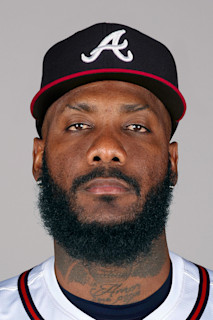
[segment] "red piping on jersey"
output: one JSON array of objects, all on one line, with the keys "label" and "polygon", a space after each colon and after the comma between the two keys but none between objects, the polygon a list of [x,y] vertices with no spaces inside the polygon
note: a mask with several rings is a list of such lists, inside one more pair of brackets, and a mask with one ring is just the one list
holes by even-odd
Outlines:
[{"label": "red piping on jersey", "polygon": [[205,272],[203,268],[204,267],[200,267],[201,273],[202,271],[203,279],[203,283],[201,296],[200,301],[198,305],[197,309],[194,315],[191,319],[192,320],[196,320],[203,306],[206,295],[207,283],[207,277]]},{"label": "red piping on jersey", "polygon": [[138,75],[148,77],[146,78],[151,78],[158,81],[163,83],[174,90],[179,96],[181,98],[184,108],[183,112],[181,116],[177,121],[180,121],[183,117],[185,113],[186,109],[186,103],[184,98],[180,91],[171,83],[168,81],[158,76],[148,73],[135,70],[127,69],[112,68],[109,68],[105,69],[97,69],[85,71],[80,72],[57,79],[43,87],[34,97],[31,103],[31,112],[33,116],[33,111],[34,105],[36,101],[39,97],[42,94],[47,90],[52,87],[62,82],[72,79],[87,75],[103,73],[125,73]]},{"label": "red piping on jersey", "polygon": [[18,289],[21,300],[24,308],[26,312],[31,320],[44,320],[38,311],[32,299],[28,286],[27,281],[28,283],[28,276],[31,270],[29,270],[21,274],[18,280]]},{"label": "red piping on jersey", "polygon": [[[200,313],[202,309],[204,306],[205,301],[208,294],[207,286],[208,286],[207,272],[203,267],[199,266],[199,268],[201,272],[203,277],[203,281],[202,285],[201,292],[200,300],[196,309],[194,312],[193,316],[189,319],[191,320],[195,320],[200,319],[201,314]],[[199,319],[198,317],[199,315]]]},{"label": "red piping on jersey", "polygon": [[28,309],[34,320],[40,320],[40,319],[36,314],[33,309],[30,301],[27,294],[25,284],[25,279],[27,272],[27,271],[25,272],[24,273],[20,279],[20,288],[22,292],[24,300]]}]

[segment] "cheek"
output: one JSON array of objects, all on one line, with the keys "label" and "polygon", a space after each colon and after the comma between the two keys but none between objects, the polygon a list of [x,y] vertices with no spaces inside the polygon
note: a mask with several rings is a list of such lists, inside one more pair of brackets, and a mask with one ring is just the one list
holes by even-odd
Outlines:
[{"label": "cheek", "polygon": [[72,184],[73,179],[80,175],[85,174],[85,169],[86,161],[85,156],[86,152],[85,147],[81,142],[81,147],[79,147],[79,144],[66,143],[62,144],[55,144],[53,145],[49,144],[46,151],[48,167],[51,175],[55,182],[64,190],[69,191]]},{"label": "cheek", "polygon": [[132,163],[136,171],[138,178],[140,177],[142,185],[146,184],[148,190],[148,187],[156,185],[159,182],[163,180],[166,174],[168,166],[168,157],[169,159],[168,147],[164,146],[154,145],[152,144],[151,146],[147,145],[139,146],[134,146],[131,152]]}]

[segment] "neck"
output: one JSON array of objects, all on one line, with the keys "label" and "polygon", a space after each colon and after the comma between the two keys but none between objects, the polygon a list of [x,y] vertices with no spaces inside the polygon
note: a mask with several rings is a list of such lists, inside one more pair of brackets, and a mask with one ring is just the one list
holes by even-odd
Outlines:
[{"label": "neck", "polygon": [[165,233],[158,240],[153,241],[152,249],[150,253],[146,255],[140,256],[137,260],[130,264],[119,266],[108,265],[104,266],[94,262],[90,263],[74,259],[67,255],[64,249],[55,243],[55,270],[57,279],[62,287],[71,293],[83,299],[99,303],[113,305],[121,305],[128,304],[140,301],[148,297],[160,288],[167,278],[170,270],[170,261],[167,247]]}]

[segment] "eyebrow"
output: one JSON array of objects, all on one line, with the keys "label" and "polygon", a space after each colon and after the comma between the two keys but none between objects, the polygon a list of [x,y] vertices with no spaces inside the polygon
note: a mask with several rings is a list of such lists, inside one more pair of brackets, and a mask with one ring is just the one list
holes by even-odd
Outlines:
[{"label": "eyebrow", "polygon": [[121,108],[120,112],[123,113],[128,113],[144,110],[148,109],[151,111],[153,110],[149,108],[151,107],[148,104],[144,105],[138,104],[130,105],[132,104],[128,105],[130,104],[124,104],[126,105],[122,105]]},{"label": "eyebrow", "polygon": [[74,110],[76,110],[82,112],[89,112],[87,113],[96,112],[97,110],[97,108],[96,107],[92,105],[88,105],[84,103],[82,103],[80,104],[73,105],[67,104],[66,103],[65,107],[63,111],[67,108]]}]

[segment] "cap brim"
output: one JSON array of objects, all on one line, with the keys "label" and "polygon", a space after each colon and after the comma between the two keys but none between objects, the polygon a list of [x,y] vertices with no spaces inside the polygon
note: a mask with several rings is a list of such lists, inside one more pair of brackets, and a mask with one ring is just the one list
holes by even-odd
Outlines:
[{"label": "cap brim", "polygon": [[115,80],[128,82],[139,85],[149,90],[159,98],[170,114],[172,121],[172,134],[173,134],[179,122],[185,114],[186,108],[186,102],[180,91],[172,84],[166,80],[152,74],[147,73],[134,70],[124,69],[96,69],[65,76],[50,83],[45,86],[36,94],[31,103],[31,112],[33,116],[37,121],[37,129],[42,123],[47,109],[58,99],[63,95],[72,89],[85,84],[97,81],[108,80]]}]

